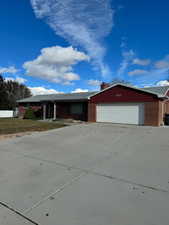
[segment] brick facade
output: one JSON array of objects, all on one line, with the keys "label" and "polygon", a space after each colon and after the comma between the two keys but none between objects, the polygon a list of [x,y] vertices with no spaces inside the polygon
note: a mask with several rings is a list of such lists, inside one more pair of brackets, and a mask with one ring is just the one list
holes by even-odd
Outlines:
[{"label": "brick facade", "polygon": [[[92,97],[91,98],[88,104],[88,121],[91,122],[96,122],[96,105],[100,103],[111,103],[116,102],[114,103],[121,102],[127,102],[144,103],[144,125],[151,126],[158,126],[163,125],[164,109],[164,105],[163,101],[161,101],[154,95],[145,93],[141,91],[136,90],[125,87],[118,85],[120,86],[113,87]],[[166,108],[167,106],[167,111],[169,108],[169,103],[168,101]]]},{"label": "brick facade", "polygon": [[76,102],[74,102],[69,103],[57,103],[57,112],[56,117],[60,118],[69,119],[69,118],[77,120],[87,121],[87,115],[88,107],[88,103],[86,102],[81,103],[83,109],[81,114],[72,114],[70,108],[71,110],[71,104],[76,104]]},{"label": "brick facade", "polygon": [[[19,109],[19,118],[24,118],[24,117],[26,110],[28,107],[21,105],[20,105],[18,109]],[[40,106],[30,106],[34,111],[38,111],[38,110],[42,109],[42,106],[38,105]]]},{"label": "brick facade", "polygon": [[146,102],[144,105],[144,112],[145,116],[144,119],[145,117],[144,125],[149,126],[158,126],[163,125],[163,102],[161,101],[155,101],[153,102]]},{"label": "brick facade", "polygon": [[88,106],[88,122],[96,122],[96,104],[89,101]]},{"label": "brick facade", "polygon": [[164,104],[164,112],[165,114],[169,114],[169,100],[167,101],[165,101]]},{"label": "brick facade", "polygon": [[[164,103],[164,112],[165,114],[169,114],[169,100],[166,100]],[[169,90],[168,93],[166,94],[169,98]]]},{"label": "brick facade", "polygon": [[[70,108],[71,108],[71,104],[75,104],[76,102],[75,103],[71,102],[58,103],[60,102],[56,103],[56,117],[58,118],[69,119],[73,119],[78,120],[87,121],[88,104],[87,102],[83,102],[81,103],[83,108],[83,110],[81,114],[72,114]],[[29,104],[30,105],[20,104],[19,107],[19,116],[20,118],[24,118],[24,114],[25,114],[27,108],[30,107],[35,111],[36,111],[43,108],[43,104],[46,104],[46,118],[53,118],[54,116],[54,103],[50,102],[45,102],[47,103],[39,103],[39,105]]]}]

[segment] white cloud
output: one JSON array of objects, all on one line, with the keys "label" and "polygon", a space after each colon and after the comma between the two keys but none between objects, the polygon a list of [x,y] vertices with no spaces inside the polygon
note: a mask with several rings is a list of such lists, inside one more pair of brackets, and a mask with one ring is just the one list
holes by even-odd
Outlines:
[{"label": "white cloud", "polygon": [[71,92],[74,93],[87,92],[88,92],[88,89],[84,89],[78,88],[73,91]]},{"label": "white cloud", "polygon": [[27,80],[25,78],[19,77],[14,78],[12,77],[6,77],[5,80],[8,81],[15,81],[21,84],[24,84]]},{"label": "white cloud", "polygon": [[27,80],[24,78],[20,77],[16,77],[16,81],[19,83],[24,84]]},{"label": "white cloud", "polygon": [[111,5],[111,0],[92,0],[88,1],[84,0],[79,0],[77,4],[77,0],[30,0],[36,16],[41,19],[44,19],[55,32],[58,35],[62,36],[72,44],[77,46],[78,45],[84,48],[89,56],[91,57],[95,67],[99,68],[103,76],[104,74],[110,71],[104,63],[104,56],[106,50],[102,43],[102,39],[108,35],[111,31],[114,24],[113,23],[114,10],[112,10]]},{"label": "white cloud", "polygon": [[135,75],[144,75],[150,73],[146,70],[136,69],[127,73],[132,76]]},{"label": "white cloud", "polygon": [[101,83],[102,82],[98,80],[94,80],[90,79],[92,80],[88,80],[88,84],[92,86],[99,86]]},{"label": "white cloud", "polygon": [[148,59],[142,59],[137,58],[133,59],[133,64],[144,66],[149,65],[151,61]]},{"label": "white cloud", "polygon": [[9,73],[14,74],[18,72],[18,70],[13,66],[9,66],[11,67],[0,67],[0,74],[7,73]]},{"label": "white cloud", "polygon": [[158,61],[153,64],[153,67],[149,68],[148,70],[138,69],[133,70],[127,73],[132,76],[135,75],[141,75],[134,78],[137,79],[137,82],[144,83],[146,84],[147,82],[151,84],[151,83],[158,82],[159,78],[160,79],[163,81],[167,80],[169,73],[169,55],[168,55],[163,58],[163,59]]},{"label": "white cloud", "polygon": [[165,59],[160,60],[155,63],[155,67],[158,69],[169,69],[169,55],[167,55],[163,58]]},{"label": "white cloud", "polygon": [[31,91],[33,95],[42,95],[47,94],[45,95],[52,94],[57,94],[61,92],[59,92],[54,89],[48,89],[40,86],[38,87],[28,87]]},{"label": "white cloud", "polygon": [[89,57],[84,53],[76,50],[71,47],[67,47],[53,46],[55,47],[43,48],[41,51],[41,53],[35,60],[31,61],[25,62],[23,66],[25,68],[27,76],[28,75],[38,77],[52,82],[64,84],[71,84],[72,81],[78,80],[80,79],[79,75],[73,72],[73,65],[74,65],[81,61],[88,61]]},{"label": "white cloud", "polygon": [[120,65],[120,67],[118,71],[117,72],[118,77],[119,75],[123,75],[125,71],[128,67],[133,59],[133,58],[135,55],[134,51],[132,49],[128,51],[124,51],[123,49],[122,54],[123,59]]},{"label": "white cloud", "polygon": [[169,86],[169,81],[167,80],[162,80],[158,82],[155,84],[158,86]]},{"label": "white cloud", "polygon": [[15,81],[15,78],[11,77],[7,77],[6,76],[5,81]]},{"label": "white cloud", "polygon": [[[118,75],[119,75],[118,79],[125,79],[125,75],[126,71],[130,77],[129,80],[132,81],[139,83],[141,86],[145,86],[153,84],[159,81],[160,80],[167,80],[169,76],[169,64],[168,66],[169,59],[169,55],[165,56],[162,60],[160,60],[155,63],[151,63],[152,62],[150,59],[151,67],[149,64],[147,69],[143,70],[141,67],[142,66],[148,63],[148,61],[146,62],[140,61],[140,60],[132,50],[131,49],[131,53],[123,56],[123,60],[121,64],[120,68],[117,74]],[[141,68],[135,69],[137,68],[128,69],[129,66],[136,67],[133,65],[133,61],[139,65],[140,63],[140,67]],[[126,51],[125,50],[127,47],[128,46],[124,45],[121,46],[122,50],[122,53]],[[123,40],[124,44],[125,44],[125,40]],[[147,60],[149,59],[145,59],[143,60]]]}]

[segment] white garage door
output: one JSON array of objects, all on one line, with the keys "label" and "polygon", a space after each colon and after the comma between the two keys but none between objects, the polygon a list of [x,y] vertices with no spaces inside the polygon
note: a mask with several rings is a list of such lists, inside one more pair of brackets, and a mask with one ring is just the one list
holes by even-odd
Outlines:
[{"label": "white garage door", "polygon": [[144,123],[144,104],[134,103],[121,103],[119,104],[98,104],[97,107],[97,122],[108,122],[115,123],[132,124],[143,125]]}]

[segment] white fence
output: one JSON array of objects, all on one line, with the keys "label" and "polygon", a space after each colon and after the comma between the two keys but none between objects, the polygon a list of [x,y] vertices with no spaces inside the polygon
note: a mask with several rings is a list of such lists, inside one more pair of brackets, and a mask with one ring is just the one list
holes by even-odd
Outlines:
[{"label": "white fence", "polygon": [[14,117],[14,112],[11,110],[0,110],[0,118],[10,118]]}]

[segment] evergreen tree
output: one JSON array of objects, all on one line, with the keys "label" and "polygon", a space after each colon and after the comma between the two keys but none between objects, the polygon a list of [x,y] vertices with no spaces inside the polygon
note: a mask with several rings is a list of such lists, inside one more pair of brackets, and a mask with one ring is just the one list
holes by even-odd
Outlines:
[{"label": "evergreen tree", "polygon": [[18,100],[32,96],[31,95],[31,91],[26,86],[15,81],[9,80],[10,81],[5,81],[1,74],[0,76],[0,109],[8,110],[15,109],[17,105],[17,100]]}]

